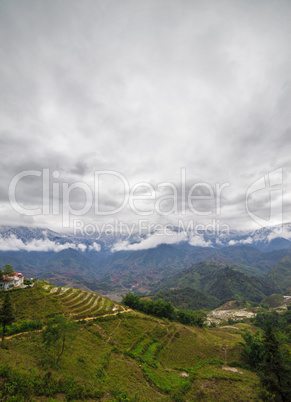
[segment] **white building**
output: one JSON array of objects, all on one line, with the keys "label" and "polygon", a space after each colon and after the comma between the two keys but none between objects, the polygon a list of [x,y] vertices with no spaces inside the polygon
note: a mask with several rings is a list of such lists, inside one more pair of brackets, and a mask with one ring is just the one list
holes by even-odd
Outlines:
[{"label": "white building", "polygon": [[0,281],[0,290],[9,289],[13,287],[19,287],[24,284],[24,276],[23,274],[18,272],[14,272],[14,276],[12,277],[4,276],[2,281]]},{"label": "white building", "polygon": [[14,282],[14,286],[17,287],[18,287],[24,284],[24,276],[23,274],[18,272],[14,272],[14,279],[13,277]]}]

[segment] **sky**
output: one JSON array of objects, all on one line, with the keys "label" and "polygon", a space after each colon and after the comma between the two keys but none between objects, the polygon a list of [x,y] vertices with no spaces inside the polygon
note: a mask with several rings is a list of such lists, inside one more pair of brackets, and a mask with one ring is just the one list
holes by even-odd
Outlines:
[{"label": "sky", "polygon": [[290,221],[291,169],[291,4],[290,0],[235,0],[229,1],[163,0],[137,1],[99,0],[89,1],[0,0],[0,224],[43,227],[59,231],[74,231],[77,226],[85,230],[96,227],[106,229],[106,225],[125,225],[150,231],[156,230],[156,226],[188,224],[222,227],[232,230],[249,230]]}]

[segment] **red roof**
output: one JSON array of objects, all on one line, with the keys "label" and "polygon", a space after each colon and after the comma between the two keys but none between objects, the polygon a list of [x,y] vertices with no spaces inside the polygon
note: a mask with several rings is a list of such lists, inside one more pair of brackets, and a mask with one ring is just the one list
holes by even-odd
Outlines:
[{"label": "red roof", "polygon": [[14,272],[14,276],[16,276],[20,278],[24,276],[22,273]]},{"label": "red roof", "polygon": [[12,281],[15,279],[13,277],[9,277],[3,276],[3,280],[6,281]]}]

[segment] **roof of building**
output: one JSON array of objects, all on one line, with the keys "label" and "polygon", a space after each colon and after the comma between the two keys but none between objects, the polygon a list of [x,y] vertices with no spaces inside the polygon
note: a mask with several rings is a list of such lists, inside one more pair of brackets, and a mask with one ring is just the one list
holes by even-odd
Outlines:
[{"label": "roof of building", "polygon": [[14,276],[15,276],[20,278],[24,276],[22,273],[14,272]]},{"label": "roof of building", "polygon": [[3,276],[3,280],[6,281],[13,281],[14,279],[14,277],[11,277]]}]

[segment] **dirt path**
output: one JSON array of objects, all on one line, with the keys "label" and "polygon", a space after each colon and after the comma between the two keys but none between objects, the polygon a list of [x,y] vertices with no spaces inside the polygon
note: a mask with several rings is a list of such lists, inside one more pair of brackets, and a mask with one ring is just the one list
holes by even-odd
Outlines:
[{"label": "dirt path", "polygon": [[[97,319],[95,318],[110,316],[114,316],[120,313],[120,314],[128,312],[133,312],[133,310],[129,309],[126,310],[122,305],[123,311],[118,311],[114,313],[109,313],[94,317],[87,317],[83,319],[77,319],[73,321],[83,321],[81,320],[87,321]],[[24,334],[26,334],[38,332],[42,332],[46,327],[43,327],[43,328],[39,330],[35,330],[22,332],[8,336],[5,337],[4,341],[15,337]],[[112,335],[115,330],[114,330],[110,336]],[[0,338],[0,342],[2,341]]]},{"label": "dirt path", "polygon": [[[15,337],[23,334],[33,333],[38,332],[42,332],[45,327],[39,330],[35,330],[22,332],[8,336],[5,336],[5,337],[4,341]],[[0,343],[2,340],[3,339],[0,339]]]},{"label": "dirt path", "polygon": [[133,310],[129,309],[125,310],[125,309],[122,311],[118,311],[114,313],[109,313],[101,315],[94,317],[88,317],[76,320],[77,321],[82,321],[82,320],[86,321],[96,319],[102,317],[111,316],[115,316],[115,315],[124,313],[129,312],[134,312]]},{"label": "dirt path", "polygon": [[107,343],[110,341],[113,335],[120,325],[121,321],[121,319],[119,319],[119,321],[117,325],[111,333],[108,338],[106,342]]}]

